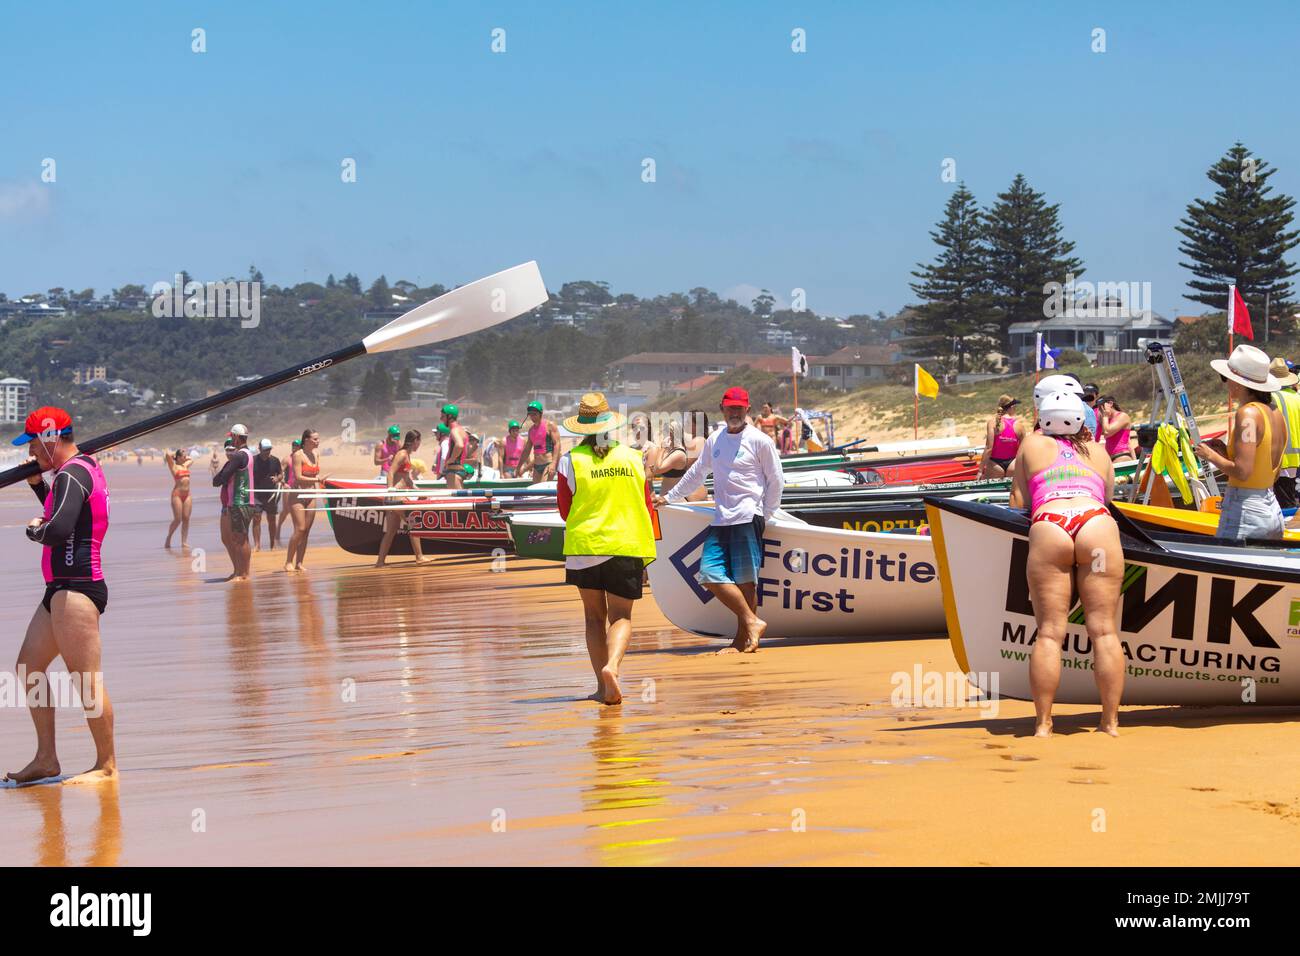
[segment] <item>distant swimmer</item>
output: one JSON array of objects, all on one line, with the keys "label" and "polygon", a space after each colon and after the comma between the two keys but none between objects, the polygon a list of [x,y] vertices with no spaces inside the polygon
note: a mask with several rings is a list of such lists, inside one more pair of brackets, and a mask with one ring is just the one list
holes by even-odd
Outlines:
[{"label": "distant swimmer", "polygon": [[396,425],[392,425],[388,428],[385,440],[377,444],[374,451],[373,462],[380,467],[381,476],[386,476],[389,472],[393,458],[402,447],[400,427]]},{"label": "distant swimmer", "polygon": [[527,404],[527,418],[530,423],[526,433],[526,440],[522,454],[525,461],[531,460],[532,481],[537,482],[552,480],[555,475],[556,456],[560,446],[560,435],[556,425],[543,417],[543,404],[535,399]]},{"label": "distant swimmer", "polygon": [[264,514],[267,521],[268,549],[275,549],[279,543],[278,518],[280,507],[280,490],[283,480],[283,469],[279,458],[272,454],[273,444],[269,438],[263,438],[259,444],[259,449],[253,460],[254,486],[254,502],[251,531],[252,546],[254,551],[260,551],[261,521]]},{"label": "distant swimmer", "polygon": [[1131,418],[1122,408],[1114,397],[1109,395],[1098,398],[1095,408],[1098,419],[1098,440],[1102,441],[1113,462],[1134,460],[1131,444]]},{"label": "distant swimmer", "polygon": [[577,415],[564,421],[566,431],[586,437],[557,463],[557,507],[566,524],[564,545],[566,582],[577,587],[583,603],[587,646],[598,689],[588,698],[610,705],[621,704],[620,668],[631,637],[631,616],[634,602],[642,597],[644,567],[656,557],[650,484],[643,470],[642,454],[612,440],[611,433],[622,424],[622,415],[612,411],[601,393],[589,393],[582,398]]},{"label": "distant swimmer", "polygon": [[[294,495],[290,507],[290,517],[295,527],[289,541],[284,570],[289,573],[301,571],[310,532],[315,520],[316,510],[311,500]],[[313,492],[322,488],[326,476],[321,474],[318,458],[319,433],[309,428],[303,431],[300,447],[292,455],[296,489],[302,492]]]},{"label": "distant swimmer", "polygon": [[1118,605],[1125,564],[1117,524],[1106,508],[1114,492],[1114,468],[1108,455],[1085,426],[1087,408],[1080,395],[1072,391],[1043,396],[1037,410],[1042,433],[1031,433],[1021,441],[1013,474],[1011,507],[1030,507],[1031,515],[1026,566],[1027,584],[1038,630],[1029,664],[1030,684],[1036,714],[1035,737],[1052,735],[1052,710],[1060,679],[1062,643],[1065,639],[1076,586],[1094,656],[1094,675],[1103,709],[1098,730],[1118,736],[1118,709],[1122,695],[1126,662],[1116,625]]},{"label": "distant swimmer", "polygon": [[250,575],[251,547],[248,534],[252,518],[254,500],[252,494],[255,486],[252,455],[247,445],[247,427],[237,423],[231,429],[226,465],[212,479],[213,485],[219,488],[221,505],[220,528],[221,539],[232,561],[233,570],[228,581],[247,581]]},{"label": "distant swimmer", "polygon": [[1009,413],[1020,401],[1009,395],[1004,394],[999,397],[997,411],[987,423],[985,445],[980,464],[980,478],[1001,478],[1011,474],[1020,444],[1030,430],[1028,423]]},{"label": "distant swimmer", "polygon": [[109,494],[104,474],[95,458],[80,453],[74,441],[71,416],[62,408],[41,407],[27,416],[24,433],[13,441],[13,445],[31,444],[34,459],[42,470],[54,472],[50,486],[40,474],[27,480],[43,505],[43,514],[26,527],[27,538],[43,546],[41,565],[46,586],[44,596],[30,620],[16,666],[26,694],[37,737],[36,755],[24,769],[7,775],[6,780],[20,785],[59,777],[61,770],[55,747],[55,712],[47,670],[56,657],[61,657],[81,699],[96,750],[96,764],[85,773],[66,779],[65,783],[91,783],[116,779],[112,705],[103,682],[99,620],[107,606],[108,592],[101,565],[101,546],[109,524]]},{"label": "distant swimmer", "polygon": [[674,417],[668,423],[666,431],[655,466],[647,471],[650,478],[660,478],[660,493],[665,494],[684,476],[689,465],[689,459],[684,439],[681,422]]},{"label": "distant swimmer", "polygon": [[193,504],[190,491],[192,459],[184,449],[177,449],[171,454],[163,456],[174,482],[170,497],[172,519],[166,537],[164,547],[170,549],[173,536],[179,526],[181,533],[181,549],[188,549],[188,533]]},{"label": "distant swimmer", "polygon": [[[407,432],[403,443],[392,460],[387,483],[387,488],[414,490],[415,486],[412,474],[415,461],[412,457],[421,445],[421,433],[416,429]],[[411,512],[400,510],[385,511],[384,530],[375,567],[384,567],[388,553],[406,515]],[[420,539],[412,533],[409,538],[417,564],[431,563],[433,559],[424,557]],[[387,506],[393,507],[405,503],[394,496],[385,500]]]},{"label": "distant swimmer", "polygon": [[293,458],[302,443],[300,438],[293,440],[289,456],[284,461],[282,465],[282,500],[279,504],[277,527],[277,540],[283,537],[282,532],[284,523],[289,520],[293,495],[287,491],[296,487]]}]

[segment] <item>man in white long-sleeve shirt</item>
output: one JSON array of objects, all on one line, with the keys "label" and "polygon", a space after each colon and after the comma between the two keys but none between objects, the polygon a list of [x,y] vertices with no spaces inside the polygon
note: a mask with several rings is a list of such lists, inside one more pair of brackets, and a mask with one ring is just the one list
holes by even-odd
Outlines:
[{"label": "man in white long-sleeve shirt", "polygon": [[701,486],[712,471],[715,508],[710,534],[704,543],[698,580],[737,616],[738,626],[734,643],[719,653],[755,652],[768,625],[757,616],[756,584],[763,553],[763,533],[766,522],[780,505],[784,476],[775,442],[747,421],[750,405],[747,391],[734,386],[726,391],[720,406],[726,425],[709,435],[697,460],[666,496],[657,496],[658,504],[677,504]]}]

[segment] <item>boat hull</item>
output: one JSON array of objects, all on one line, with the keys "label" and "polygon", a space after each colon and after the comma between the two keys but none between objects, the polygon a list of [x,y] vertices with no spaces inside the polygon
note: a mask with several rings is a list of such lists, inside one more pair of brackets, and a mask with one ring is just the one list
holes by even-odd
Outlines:
[{"label": "boat hull", "polygon": [[[766,527],[758,586],[758,613],[769,624],[768,637],[835,639],[936,634],[943,631],[944,619],[931,541],[924,537],[859,533],[817,527],[789,519],[775,518]],[[733,639],[736,619],[696,578],[702,549],[714,511],[698,505],[675,505],[659,509],[662,537],[657,546],[658,559],[648,567],[652,595],[666,617],[678,628],[702,635]]]},{"label": "boat hull", "polygon": [[[1300,574],[1292,555],[1237,548],[1232,559],[1215,555],[1211,544],[1182,546],[1178,552],[1124,534],[1125,576],[1116,622],[1127,662],[1123,703],[1160,705],[1265,703],[1300,704]],[[926,503],[938,565],[950,641],[959,667],[981,686],[989,687],[994,674],[999,696],[1030,700],[1029,665],[1036,627],[1025,578],[1029,523],[1022,513],[948,499],[927,498]],[[1093,676],[1091,647],[1077,600],[1069,617],[1057,701],[1064,703],[1097,704],[1099,699]]]}]

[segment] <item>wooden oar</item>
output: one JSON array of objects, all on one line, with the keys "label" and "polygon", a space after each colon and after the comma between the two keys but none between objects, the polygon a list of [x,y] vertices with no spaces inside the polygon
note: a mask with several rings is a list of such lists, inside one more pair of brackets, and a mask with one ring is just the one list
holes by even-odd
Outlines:
[{"label": "wooden oar", "polygon": [[[81,452],[91,454],[137,438],[154,431],[229,404],[286,382],[333,367],[357,356],[426,346],[479,331],[523,314],[547,302],[548,295],[536,262],[529,262],[456,288],[407,312],[352,345],[189,404],[77,444]],[[0,489],[39,473],[39,466],[33,461],[0,472]]]}]

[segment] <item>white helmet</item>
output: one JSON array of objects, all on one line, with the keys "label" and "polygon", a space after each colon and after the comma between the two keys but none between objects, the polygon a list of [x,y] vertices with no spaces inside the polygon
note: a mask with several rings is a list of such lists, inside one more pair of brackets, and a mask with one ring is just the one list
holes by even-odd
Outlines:
[{"label": "white helmet", "polygon": [[1079,395],[1069,392],[1058,391],[1044,397],[1038,409],[1041,430],[1045,435],[1064,436],[1077,434],[1084,425],[1086,418],[1086,406]]},{"label": "white helmet", "polygon": [[1076,378],[1061,374],[1055,374],[1044,378],[1034,387],[1033,398],[1036,409],[1040,408],[1045,398],[1056,393],[1070,393],[1082,398],[1083,394],[1083,388]]}]

